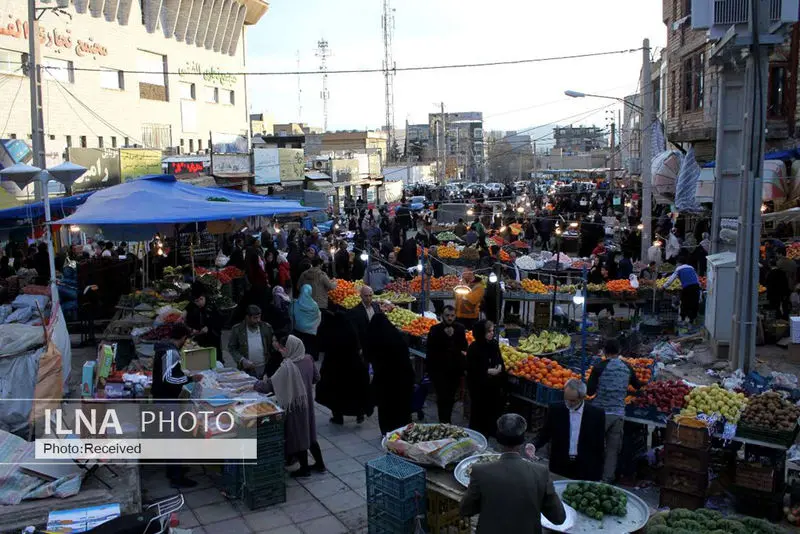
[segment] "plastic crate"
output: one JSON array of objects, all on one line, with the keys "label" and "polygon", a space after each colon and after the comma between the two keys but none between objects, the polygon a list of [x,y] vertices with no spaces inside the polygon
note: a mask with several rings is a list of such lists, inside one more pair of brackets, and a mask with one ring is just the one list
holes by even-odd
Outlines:
[{"label": "plastic crate", "polygon": [[278,440],[283,441],[284,437],[284,422],[282,417],[270,416],[259,421],[257,425],[257,437],[259,444]]},{"label": "plastic crate", "polygon": [[241,498],[243,482],[243,467],[241,464],[226,462],[222,467],[220,476],[217,485],[220,491],[229,498]]},{"label": "plastic crate", "polygon": [[285,482],[285,470],[283,462],[279,463],[262,466],[247,465],[243,466],[243,481],[245,486],[251,488],[256,488],[265,487],[274,484]]},{"label": "plastic crate", "polygon": [[708,487],[708,472],[702,472],[702,473],[678,470],[673,468],[665,467],[663,472],[662,489],[666,489],[698,497],[705,497]]},{"label": "plastic crate", "polygon": [[690,510],[694,510],[705,507],[706,498],[683,493],[678,491],[662,488],[660,491],[659,508],[663,508],[676,509],[681,508]]},{"label": "plastic crate", "polygon": [[735,498],[735,502],[734,506],[737,513],[758,518],[763,518],[773,522],[778,522],[784,519],[783,508],[783,492],[761,492],[734,486],[733,491]]},{"label": "plastic crate", "polygon": [[665,467],[677,469],[684,471],[700,473],[707,473],[710,462],[710,454],[708,451],[696,450],[669,443],[664,446],[665,453],[664,460]]},{"label": "plastic crate", "polygon": [[564,397],[564,392],[560,389],[556,389],[545,386],[541,384],[538,384],[536,399],[537,402],[543,404],[550,404],[563,401]]},{"label": "plastic crate", "polygon": [[419,515],[424,515],[426,506],[424,494],[419,495],[408,499],[396,499],[373,485],[367,485],[367,503],[396,520],[401,522]]},{"label": "plastic crate", "polygon": [[389,515],[379,507],[374,505],[368,505],[368,534],[414,534],[416,526],[416,517],[400,521]]},{"label": "plastic crate", "polygon": [[774,443],[788,448],[793,444],[800,430],[800,426],[796,425],[794,429],[787,431],[775,430],[768,428],[751,426],[744,422],[737,425],[736,436],[770,443]]},{"label": "plastic crate", "polygon": [[366,465],[366,479],[368,488],[372,486],[395,499],[406,500],[424,495],[425,487],[425,470],[421,467],[390,454],[382,456],[369,461]]},{"label": "plastic crate", "polygon": [[249,510],[255,510],[286,502],[286,484],[282,481],[275,484],[258,488],[252,488],[244,487],[243,491],[242,500]]}]

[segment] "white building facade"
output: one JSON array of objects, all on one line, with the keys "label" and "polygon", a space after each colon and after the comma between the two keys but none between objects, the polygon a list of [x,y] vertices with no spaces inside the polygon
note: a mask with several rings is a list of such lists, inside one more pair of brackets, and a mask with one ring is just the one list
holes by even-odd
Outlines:
[{"label": "white building facade", "polygon": [[[210,132],[247,135],[249,128],[246,91],[245,66],[245,27],[256,23],[266,12],[269,5],[261,0],[74,0],[63,12],[45,11],[38,22],[43,73],[42,98],[47,165],[59,161],[68,147],[109,148],[137,146],[178,153],[196,153],[209,149]],[[0,137],[30,140],[30,106],[27,70],[27,9],[26,0],[10,0],[0,7]]]}]

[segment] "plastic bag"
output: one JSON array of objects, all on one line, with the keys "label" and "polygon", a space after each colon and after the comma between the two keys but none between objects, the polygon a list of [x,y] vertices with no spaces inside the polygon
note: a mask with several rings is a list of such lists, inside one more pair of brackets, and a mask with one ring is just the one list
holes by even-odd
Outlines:
[{"label": "plastic bag", "polygon": [[634,289],[638,289],[639,287],[638,277],[634,274],[629,275],[629,280],[631,285]]},{"label": "plastic bag", "polygon": [[29,307],[22,307],[17,309],[8,316],[5,321],[5,324],[16,323],[25,323],[30,320],[33,315],[34,309]]},{"label": "plastic bag", "polygon": [[221,250],[217,256],[215,260],[215,266],[219,268],[223,268],[227,265],[229,261],[229,257],[224,255]]},{"label": "plastic bag", "polygon": [[27,307],[35,309],[37,306],[43,310],[48,305],[50,300],[48,296],[42,295],[36,295],[22,294],[17,296],[12,303],[12,307],[16,309]]},{"label": "plastic bag", "polygon": [[0,357],[18,354],[44,345],[44,330],[40,327],[34,327],[26,325],[16,324],[9,324],[5,325],[0,325]]},{"label": "plastic bag", "polygon": [[156,326],[160,326],[169,324],[182,323],[185,318],[185,312],[177,309],[171,306],[164,306],[157,310],[157,315],[153,324]]}]

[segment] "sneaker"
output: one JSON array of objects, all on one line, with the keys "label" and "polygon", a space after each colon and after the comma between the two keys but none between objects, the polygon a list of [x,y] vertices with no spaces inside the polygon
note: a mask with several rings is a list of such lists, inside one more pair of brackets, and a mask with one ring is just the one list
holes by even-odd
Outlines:
[{"label": "sneaker", "polygon": [[331,417],[329,421],[330,421],[330,423],[338,425],[343,425],[344,423],[343,417]]},{"label": "sneaker", "polygon": [[292,478],[303,478],[310,477],[311,473],[310,469],[307,467],[305,468],[301,468],[290,473],[289,476]]},{"label": "sneaker", "polygon": [[197,481],[184,477],[173,479],[169,482],[172,488],[192,488],[198,485]]}]

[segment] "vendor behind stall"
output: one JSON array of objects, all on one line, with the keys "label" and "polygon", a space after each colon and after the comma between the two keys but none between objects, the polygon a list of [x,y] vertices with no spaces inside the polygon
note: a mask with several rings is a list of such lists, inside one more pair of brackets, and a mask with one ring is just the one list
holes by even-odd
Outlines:
[{"label": "vendor behind stall", "polygon": [[473,272],[469,270],[464,270],[462,277],[464,283],[470,286],[470,292],[466,294],[456,293],[455,296],[456,319],[467,329],[471,329],[479,318],[480,314],[480,307],[485,291],[481,281],[474,276]]},{"label": "vendor behind stall", "polygon": [[[686,255],[682,254],[677,258],[677,267],[673,273],[668,279],[664,287],[668,287],[673,283],[676,278],[679,279],[682,287],[680,298],[680,315],[682,321],[687,320],[691,323],[695,320],[698,314],[700,295],[699,279],[696,271],[688,262]],[[790,287],[786,286],[786,296],[788,297]]]},{"label": "vendor behind stall", "polygon": [[217,352],[216,357],[219,362],[223,362],[223,356],[221,344],[221,330],[219,327],[219,322],[212,310],[207,305],[207,301],[204,287],[201,283],[197,282],[191,288],[192,301],[186,306],[186,315],[185,324],[189,328],[194,339],[201,347],[214,347]]},{"label": "vendor behind stall", "polygon": [[233,326],[228,343],[228,350],[240,369],[257,378],[263,377],[265,373],[270,376],[280,364],[280,358],[271,358],[272,341],[274,336],[271,325],[262,321],[261,309],[254,304],[247,307],[247,315],[244,321]]}]

